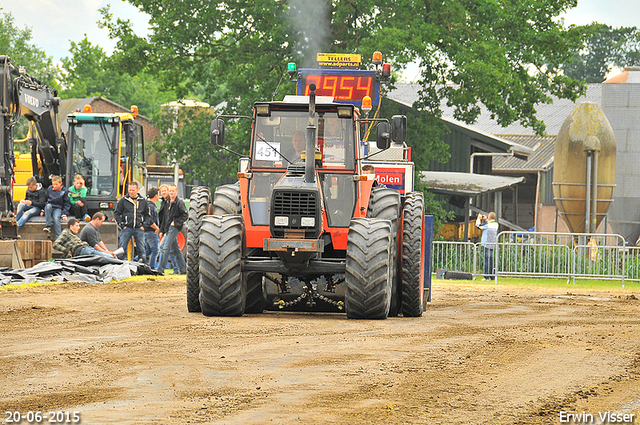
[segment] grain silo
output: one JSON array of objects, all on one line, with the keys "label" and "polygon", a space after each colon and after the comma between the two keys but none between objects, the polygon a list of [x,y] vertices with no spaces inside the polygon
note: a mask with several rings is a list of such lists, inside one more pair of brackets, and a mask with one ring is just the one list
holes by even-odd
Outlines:
[{"label": "grain silo", "polygon": [[616,184],[614,192],[614,201],[609,209],[608,220],[613,232],[621,235],[631,244],[635,243],[640,233],[640,67],[625,67],[624,72],[608,80],[603,84],[602,93],[602,108],[608,119],[614,131],[617,149]]}]

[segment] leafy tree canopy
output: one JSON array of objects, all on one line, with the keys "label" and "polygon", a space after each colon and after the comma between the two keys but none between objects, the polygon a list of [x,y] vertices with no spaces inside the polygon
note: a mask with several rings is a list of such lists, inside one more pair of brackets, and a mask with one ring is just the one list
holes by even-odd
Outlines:
[{"label": "leafy tree canopy", "polygon": [[[421,155],[442,152],[441,131],[437,118],[441,115],[440,106],[443,99],[456,108],[456,118],[473,123],[480,111],[478,104],[483,102],[499,123],[506,125],[519,120],[539,133],[544,133],[544,124],[536,118],[535,104],[550,102],[550,95],[575,100],[584,90],[581,83],[562,74],[562,66],[582,44],[583,28],[576,27],[565,28],[558,15],[577,5],[577,0],[455,0],[444,2],[437,0],[370,0],[350,1],[342,0],[307,2],[300,0],[202,1],[128,0],[150,16],[150,34],[147,38],[136,35],[129,21],[113,18],[108,9],[103,10],[103,24],[117,42],[118,57],[122,66],[132,70],[149,68],[167,87],[173,87],[180,97],[199,88],[204,100],[213,105],[223,99],[226,103],[226,112],[248,113],[253,102],[275,98],[294,91],[294,86],[284,78],[288,61],[312,67],[316,52],[361,53],[366,66],[374,50],[381,50],[396,69],[417,60],[422,70],[420,81],[420,100],[413,106],[427,114],[420,122],[421,133],[412,145],[425,145]],[[207,143],[209,126],[204,126],[190,139],[183,139],[182,143]],[[183,149],[170,143],[165,146],[176,155]],[[203,158],[181,158],[186,164]],[[416,162],[423,164],[429,161],[414,155]]]},{"label": "leafy tree canopy", "polygon": [[62,59],[63,66],[66,72],[62,80],[64,89],[61,94],[64,98],[80,98],[94,96],[103,96],[126,107],[132,104],[136,104],[141,114],[153,118],[159,116],[161,104],[175,99],[175,93],[171,90],[164,90],[153,75],[149,75],[144,69],[139,71],[135,75],[131,75],[119,66],[120,61],[116,57],[108,56],[100,46],[90,43],[86,36],[80,43],[71,42],[70,56]]},{"label": "leafy tree canopy", "polygon": [[563,67],[566,76],[589,83],[600,83],[604,81],[607,74],[615,67],[623,67],[629,65],[638,65],[640,61],[640,31],[635,27],[628,27],[614,28],[604,24],[595,23],[587,27],[588,35],[585,39],[584,44],[573,50],[573,58]]},{"label": "leafy tree canopy", "polygon": [[53,87],[57,87],[57,80],[59,77],[59,70],[53,63],[53,58],[46,55],[45,52],[32,43],[32,32],[30,28],[19,29],[15,25],[13,16],[9,13],[4,13],[0,12],[0,53],[10,57],[12,63],[16,66],[24,66],[28,74],[39,79],[42,83]]}]

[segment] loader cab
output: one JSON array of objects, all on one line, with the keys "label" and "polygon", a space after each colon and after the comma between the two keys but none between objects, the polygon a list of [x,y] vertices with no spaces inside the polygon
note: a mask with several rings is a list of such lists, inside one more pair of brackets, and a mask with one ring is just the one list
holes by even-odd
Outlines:
[{"label": "loader cab", "polygon": [[69,115],[67,119],[69,125],[68,138],[66,185],[71,186],[75,174],[84,176],[87,189],[87,203],[89,212],[114,210],[116,199],[126,194],[126,184],[134,179],[142,188],[146,187],[146,169],[143,130],[142,126],[134,121],[134,116],[129,113],[121,114],[105,113],[77,112]]}]

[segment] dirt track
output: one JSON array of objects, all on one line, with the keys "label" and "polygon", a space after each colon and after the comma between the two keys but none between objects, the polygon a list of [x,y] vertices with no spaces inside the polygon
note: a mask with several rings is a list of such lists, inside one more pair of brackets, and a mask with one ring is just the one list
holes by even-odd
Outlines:
[{"label": "dirt track", "polygon": [[0,291],[0,406],[4,424],[8,417],[6,411],[80,412],[82,424],[290,423],[415,424],[560,424],[560,411],[594,414],[607,411],[635,414],[633,423],[640,424],[640,301],[635,294],[523,289],[491,285],[471,286],[436,281],[433,301],[421,319],[393,318],[383,321],[354,321],[337,314],[304,314],[273,312],[236,318],[210,318],[186,312],[184,279],[96,285],[75,284]]}]

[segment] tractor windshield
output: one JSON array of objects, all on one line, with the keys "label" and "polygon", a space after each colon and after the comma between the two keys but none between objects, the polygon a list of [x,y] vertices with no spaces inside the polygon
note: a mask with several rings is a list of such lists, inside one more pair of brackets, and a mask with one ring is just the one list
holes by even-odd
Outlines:
[{"label": "tractor windshield", "polygon": [[108,195],[113,193],[115,186],[115,180],[114,159],[118,154],[113,150],[117,148],[116,140],[118,124],[100,122],[91,122],[75,123],[70,130],[70,148],[73,153],[73,174],[81,174],[85,179],[88,195]]},{"label": "tractor windshield", "polygon": [[[252,166],[259,168],[287,168],[290,163],[298,163],[303,164],[302,153],[305,149],[309,117],[307,111],[290,111],[272,110],[270,116],[266,117],[258,116],[256,120],[252,150]],[[352,118],[338,118],[336,111],[317,111],[316,116],[316,151],[322,154],[322,168],[354,169],[355,147],[355,128]]]}]

